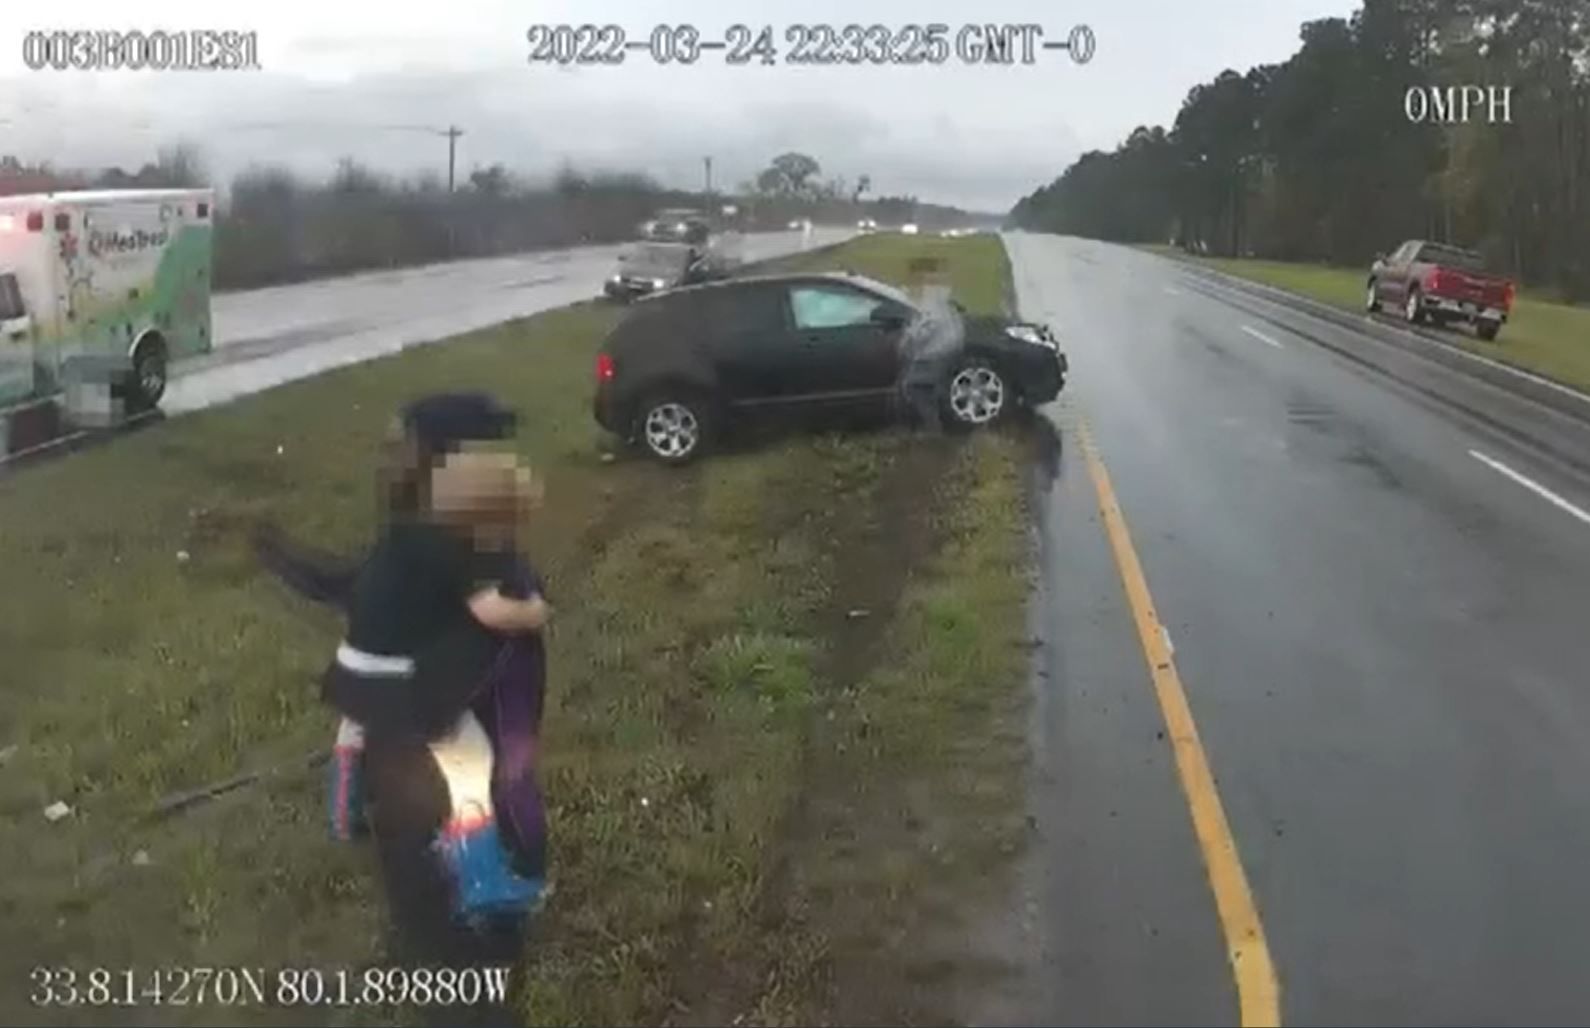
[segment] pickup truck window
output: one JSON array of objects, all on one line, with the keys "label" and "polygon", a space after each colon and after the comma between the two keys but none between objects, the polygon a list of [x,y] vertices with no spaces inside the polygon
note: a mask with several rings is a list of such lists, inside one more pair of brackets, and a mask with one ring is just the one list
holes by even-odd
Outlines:
[{"label": "pickup truck window", "polygon": [[15,274],[0,274],[0,321],[7,321],[23,317],[26,313]]},{"label": "pickup truck window", "polygon": [[1484,271],[1484,261],[1478,254],[1458,248],[1436,244],[1426,244],[1420,249],[1418,261],[1468,271],[1479,272]]}]

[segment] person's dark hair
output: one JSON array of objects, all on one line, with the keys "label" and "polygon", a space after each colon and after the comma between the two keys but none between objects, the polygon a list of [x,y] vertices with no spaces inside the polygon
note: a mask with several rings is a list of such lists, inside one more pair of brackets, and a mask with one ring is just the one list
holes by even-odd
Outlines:
[{"label": "person's dark hair", "polygon": [[511,437],[517,426],[517,416],[483,391],[429,394],[406,405],[390,427],[384,443],[381,478],[383,505],[389,514],[414,514],[426,508],[429,474],[436,461],[466,443],[499,440]]}]

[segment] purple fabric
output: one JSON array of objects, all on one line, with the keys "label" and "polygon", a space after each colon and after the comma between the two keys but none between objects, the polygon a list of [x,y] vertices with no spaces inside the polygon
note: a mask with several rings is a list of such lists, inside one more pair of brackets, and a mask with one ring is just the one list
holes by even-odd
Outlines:
[{"label": "purple fabric", "polygon": [[540,726],[545,688],[545,655],[540,636],[524,636],[505,641],[489,674],[475,710],[492,738],[494,750],[493,799],[497,817],[520,860],[520,871],[530,877],[544,877],[546,852],[546,815],[537,772]]}]

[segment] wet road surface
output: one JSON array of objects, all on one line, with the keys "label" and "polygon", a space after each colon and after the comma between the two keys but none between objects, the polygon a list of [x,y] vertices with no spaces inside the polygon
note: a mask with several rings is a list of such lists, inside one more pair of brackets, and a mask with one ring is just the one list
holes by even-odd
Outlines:
[{"label": "wet road surface", "polygon": [[[1007,237],[1022,315],[1051,323],[1071,357],[1071,385],[1047,412],[1059,430],[1056,472],[1039,486],[1044,594],[1035,617],[1044,637],[1035,728],[1040,768],[1033,900],[1040,912],[1031,1018],[1040,1023],[1238,1023],[1240,997],[1228,952],[1234,923],[1210,871],[1229,841],[1273,962],[1282,1023],[1584,1023],[1590,1007],[1590,589],[1590,481],[1485,424],[1506,419],[1508,399],[1466,397],[1478,419],[1366,369],[1349,351],[1372,345],[1353,330],[1208,290],[1178,264],[1124,247],[1018,233]],[[1193,807],[1209,801],[1174,758],[1164,712],[1167,667],[1186,702],[1228,836],[1194,830]],[[1106,473],[1162,632],[1152,646],[1107,521],[1085,436]]]},{"label": "wet road surface", "polygon": [[[214,296],[215,351],[175,367],[162,408],[174,415],[220,403],[282,383],[424,343],[599,296],[623,245],[614,244],[464,261],[377,272]],[[816,227],[811,231],[755,233],[744,236],[744,260],[758,261],[844,240],[851,232]]]}]

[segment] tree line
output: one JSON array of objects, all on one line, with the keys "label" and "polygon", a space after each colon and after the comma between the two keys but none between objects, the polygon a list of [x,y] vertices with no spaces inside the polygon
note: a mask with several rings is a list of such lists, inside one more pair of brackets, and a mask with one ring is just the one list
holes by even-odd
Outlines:
[{"label": "tree line", "polygon": [[[351,159],[343,159],[325,180],[314,181],[284,167],[256,166],[236,175],[217,201],[214,282],[221,289],[251,288],[352,272],[634,238],[637,226],[662,208],[736,209],[729,223],[744,231],[781,228],[795,218],[847,225],[867,216],[886,224],[924,216],[946,223],[961,212],[919,203],[914,197],[864,197],[872,185],[865,175],[853,186],[839,180],[823,180],[817,160],[803,154],[783,154],[733,195],[669,189],[640,173],[586,172],[567,165],[549,179],[529,179],[498,165],[475,168],[450,192],[440,175],[391,176]],[[211,184],[197,148],[173,144],[139,169],[63,170],[0,156],[0,196],[73,189],[178,188]]]},{"label": "tree line", "polygon": [[[1590,14],[1590,0],[1367,0],[1351,17],[1314,20],[1301,25],[1301,49],[1286,62],[1224,73],[1189,90],[1172,127],[1139,127],[1112,152],[1089,151],[1054,180],[1016,203],[1009,220],[1017,226],[1124,242],[1172,242],[1211,253],[1360,265],[1406,238],[1437,239],[1477,249],[1498,269],[1573,301],[1590,297]],[[1507,98],[1505,108],[1480,103],[1467,118],[1436,118],[1431,99],[1473,85]]]},{"label": "tree line", "polygon": [[742,198],[755,221],[762,227],[776,227],[795,217],[806,217],[825,224],[850,224],[868,217],[882,226],[916,223],[925,230],[963,224],[973,216],[960,208],[926,202],[911,194],[872,196],[872,176],[863,172],[852,182],[841,176],[824,177],[820,163],[808,154],[790,151],[776,156],[754,179],[740,184],[736,193]]}]

